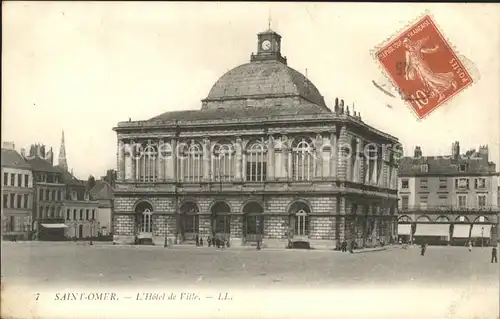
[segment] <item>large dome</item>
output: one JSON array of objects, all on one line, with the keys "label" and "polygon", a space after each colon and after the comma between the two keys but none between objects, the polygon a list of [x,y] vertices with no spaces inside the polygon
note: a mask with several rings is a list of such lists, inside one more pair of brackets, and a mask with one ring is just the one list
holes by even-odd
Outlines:
[{"label": "large dome", "polygon": [[264,61],[254,61],[239,66],[227,72],[214,84],[205,101],[215,101],[234,100],[260,98],[300,97],[314,104],[326,107],[323,96],[319,92],[317,88],[301,73],[289,67],[283,62],[275,60],[266,60]]}]

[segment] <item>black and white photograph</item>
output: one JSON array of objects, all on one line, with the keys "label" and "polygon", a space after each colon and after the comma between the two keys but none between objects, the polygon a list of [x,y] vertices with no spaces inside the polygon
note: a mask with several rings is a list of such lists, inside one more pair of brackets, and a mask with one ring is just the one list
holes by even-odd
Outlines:
[{"label": "black and white photograph", "polygon": [[498,262],[500,205],[500,6],[493,3],[424,3],[208,2],[36,2],[8,1],[3,3],[2,44],[2,101],[1,318],[426,318],[499,319],[500,271]]}]

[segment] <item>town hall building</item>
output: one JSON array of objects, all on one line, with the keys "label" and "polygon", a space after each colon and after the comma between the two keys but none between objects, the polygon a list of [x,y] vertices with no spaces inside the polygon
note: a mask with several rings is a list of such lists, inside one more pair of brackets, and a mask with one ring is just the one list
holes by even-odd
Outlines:
[{"label": "town hall building", "polygon": [[225,238],[232,245],[254,245],[259,240],[263,247],[285,247],[291,243],[304,242],[313,247],[338,248],[342,241],[355,242],[359,248],[387,243],[395,238],[397,229],[397,138],[369,126],[341,100],[336,99],[333,109],[328,108],[318,89],[302,74],[287,65],[287,60],[281,53],[281,36],[270,29],[258,34],[258,52],[251,55],[250,61],[227,72],[214,85],[198,110],[168,112],[147,120],[120,122],[114,129],[117,133],[117,180],[114,190],[113,226],[115,243],[193,244],[196,236]]}]

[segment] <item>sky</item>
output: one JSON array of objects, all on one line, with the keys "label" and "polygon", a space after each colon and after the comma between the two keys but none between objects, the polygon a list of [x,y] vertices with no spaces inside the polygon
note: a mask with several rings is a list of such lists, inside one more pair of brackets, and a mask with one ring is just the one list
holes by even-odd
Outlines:
[{"label": "sky", "polygon": [[[116,168],[116,133],[111,129],[120,121],[148,119],[167,111],[198,109],[214,83],[227,71],[249,61],[251,53],[257,50],[257,33],[266,30],[270,15],[272,28],[282,35],[282,54],[287,57],[289,66],[308,75],[332,109],[335,97],[343,98],[348,105],[354,104],[365,122],[400,139],[406,154],[411,155],[416,145],[420,145],[424,155],[449,155],[453,141],[459,141],[462,151],[488,143],[492,160],[498,163],[500,156],[500,63],[498,58],[500,5],[486,4],[267,3],[229,3],[47,2],[5,2],[3,6],[2,51],[2,141],[14,141],[18,150],[36,142],[52,146],[57,160],[62,130],[64,129],[68,164],[78,178],[104,175],[107,169]],[[385,77],[371,54],[372,49],[397,34],[426,11],[430,12],[446,38],[465,61],[476,82],[423,120],[419,120],[401,100],[390,98],[375,87],[372,82],[384,83]]]}]

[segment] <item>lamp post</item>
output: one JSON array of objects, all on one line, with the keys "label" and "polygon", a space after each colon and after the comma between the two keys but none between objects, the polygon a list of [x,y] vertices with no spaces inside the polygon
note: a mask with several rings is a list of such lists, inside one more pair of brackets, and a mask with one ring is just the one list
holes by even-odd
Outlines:
[{"label": "lamp post", "polygon": [[93,235],[93,229],[94,221],[96,221],[92,218],[91,220],[90,218],[90,240],[89,245],[93,245],[93,239],[92,241]]},{"label": "lamp post", "polygon": [[481,229],[481,247],[483,248],[484,231],[484,226],[482,226]]}]

